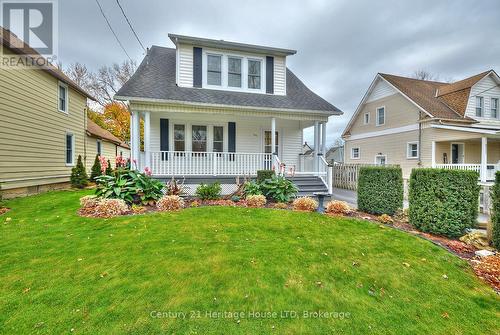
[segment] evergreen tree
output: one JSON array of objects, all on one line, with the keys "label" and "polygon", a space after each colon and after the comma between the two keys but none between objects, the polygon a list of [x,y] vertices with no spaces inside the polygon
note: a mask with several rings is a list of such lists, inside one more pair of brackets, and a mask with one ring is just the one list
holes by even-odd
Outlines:
[{"label": "evergreen tree", "polygon": [[112,169],[110,160],[108,158],[108,165],[106,169],[105,174],[111,176],[113,175],[113,169]]},{"label": "evergreen tree", "polygon": [[91,175],[90,177],[92,181],[93,181],[102,174],[101,170],[101,166],[99,158],[99,154],[98,156],[97,154],[93,165],[91,171]]},{"label": "evergreen tree", "polygon": [[88,183],[88,177],[83,164],[81,155],[79,155],[78,158],[76,166],[72,169],[71,177],[70,180],[73,187],[82,188],[84,188]]}]

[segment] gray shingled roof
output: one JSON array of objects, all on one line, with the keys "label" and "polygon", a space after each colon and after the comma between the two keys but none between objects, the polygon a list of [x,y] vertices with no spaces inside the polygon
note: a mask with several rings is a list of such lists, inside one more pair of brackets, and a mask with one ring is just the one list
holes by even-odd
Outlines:
[{"label": "gray shingled roof", "polygon": [[308,89],[291,71],[287,68],[287,96],[250,93],[234,92],[219,90],[194,88],[178,87],[175,82],[176,70],[176,49],[153,46],[132,77],[116,94],[115,98],[127,98],[131,100],[145,98],[221,105],[255,107],[264,107],[278,109],[304,110],[323,113],[338,114],[342,112],[334,106]]}]

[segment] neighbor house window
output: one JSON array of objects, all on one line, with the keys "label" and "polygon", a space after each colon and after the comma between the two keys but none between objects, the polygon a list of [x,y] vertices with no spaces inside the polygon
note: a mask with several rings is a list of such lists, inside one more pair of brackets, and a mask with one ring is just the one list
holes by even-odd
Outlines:
[{"label": "neighbor house window", "polygon": [[411,143],[407,143],[407,158],[409,159],[418,158],[419,154],[418,146],[418,142],[409,142]]},{"label": "neighbor house window", "polygon": [[96,144],[97,155],[101,156],[102,154],[102,143],[99,139],[98,141],[97,139]]},{"label": "neighbor house window", "polygon": [[260,89],[261,87],[261,62],[257,60],[248,60],[248,88],[253,89]]},{"label": "neighbor house window", "polygon": [[61,83],[59,83],[58,90],[58,107],[59,111],[67,113],[68,90],[67,86],[65,84]]},{"label": "neighbor house window", "polygon": [[491,117],[494,118],[498,118],[499,114],[498,111],[499,99],[497,98],[491,98]]},{"label": "neighbor house window", "polygon": [[351,151],[351,159],[359,159],[360,157],[360,148],[352,148]]},{"label": "neighbor house window", "polygon": [[484,98],[480,96],[477,96],[476,99],[476,115],[477,117],[481,117],[483,116]]},{"label": "neighbor house window", "polygon": [[174,127],[174,151],[185,151],[185,125],[175,124]]},{"label": "neighbor house window", "polygon": [[385,107],[379,107],[381,108],[377,108],[377,125],[384,125],[385,123]]},{"label": "neighbor house window", "polygon": [[214,126],[213,129],[213,152],[223,152],[223,143],[224,133],[223,129],[225,129],[221,126]]},{"label": "neighbor house window", "polygon": [[375,158],[375,164],[381,166],[382,166],[386,165],[386,161],[387,159],[385,155],[377,155]]},{"label": "neighbor house window", "polygon": [[370,120],[370,115],[369,113],[365,113],[364,116],[364,123],[365,125],[369,124]]},{"label": "neighbor house window", "polygon": [[241,64],[242,60],[240,58],[228,57],[228,86],[231,87],[241,87]]},{"label": "neighbor house window", "polygon": [[74,135],[69,133],[67,133],[66,136],[66,165],[74,165]]},{"label": "neighbor house window", "polygon": [[207,84],[210,85],[215,85],[220,86],[221,84],[221,56],[219,55],[208,55],[207,58]]},{"label": "neighbor house window", "polygon": [[207,126],[203,126],[193,125],[192,128],[192,151],[195,152],[206,152],[207,150]]}]

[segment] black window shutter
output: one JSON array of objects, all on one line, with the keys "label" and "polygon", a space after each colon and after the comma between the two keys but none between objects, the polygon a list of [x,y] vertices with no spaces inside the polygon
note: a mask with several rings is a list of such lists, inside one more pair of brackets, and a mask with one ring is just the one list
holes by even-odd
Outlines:
[{"label": "black window shutter", "polygon": [[[234,122],[228,122],[228,152],[236,152],[236,123]],[[234,160],[234,155],[229,155],[231,156],[230,159],[231,161]]]},{"label": "black window shutter", "polygon": [[193,87],[197,87],[201,88],[202,86],[202,48],[197,47],[193,47]]},{"label": "black window shutter", "polygon": [[[169,120],[167,119],[160,119],[160,150],[163,151],[169,151]],[[162,153],[162,160],[168,160],[168,153]]]},{"label": "black window shutter", "polygon": [[266,56],[266,93],[271,94],[275,93],[274,92],[274,57],[270,56]]}]

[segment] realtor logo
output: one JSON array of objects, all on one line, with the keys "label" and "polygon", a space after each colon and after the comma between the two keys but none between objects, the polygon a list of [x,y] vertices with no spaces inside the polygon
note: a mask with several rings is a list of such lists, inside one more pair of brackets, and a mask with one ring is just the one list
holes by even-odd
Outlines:
[{"label": "realtor logo", "polygon": [[31,54],[33,49],[41,55],[55,59],[57,40],[57,2],[49,0],[45,1],[36,1],[38,0],[25,1],[1,0],[1,25],[6,29],[18,37],[12,39],[10,35],[5,36],[8,44],[11,49],[16,49],[25,54]]}]

